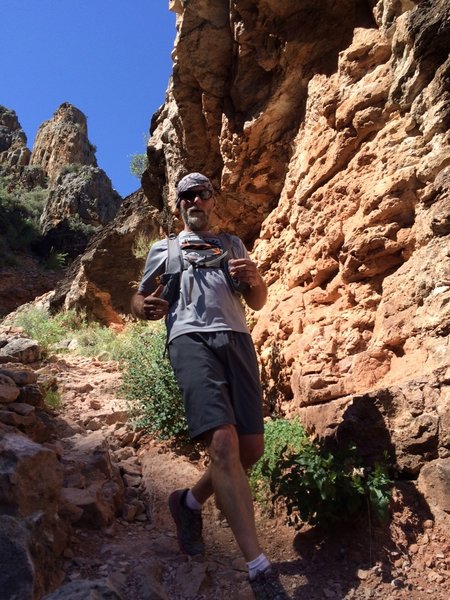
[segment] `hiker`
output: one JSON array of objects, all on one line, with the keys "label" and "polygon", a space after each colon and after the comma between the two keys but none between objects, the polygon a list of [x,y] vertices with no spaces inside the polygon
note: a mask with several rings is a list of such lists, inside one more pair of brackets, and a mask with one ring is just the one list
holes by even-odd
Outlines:
[{"label": "hiker", "polygon": [[[190,438],[205,440],[210,459],[209,468],[192,488],[174,491],[169,498],[169,508],[176,525],[179,544],[182,551],[189,555],[204,554],[201,506],[214,494],[217,504],[227,521],[247,563],[250,583],[257,600],[284,600],[288,598],[274,569],[260,547],[257,536],[252,498],[246,472],[263,454],[264,443],[263,436],[264,429],[260,380],[255,351],[245,319],[242,298],[251,309],[260,310],[266,302],[268,288],[239,238],[228,234],[215,234],[209,231],[209,221],[215,205],[214,191],[210,179],[199,173],[189,173],[178,182],[176,206],[184,223],[184,229],[175,239],[156,242],[149,252],[142,280],[132,300],[132,312],[139,318],[153,320],[165,317],[168,336],[168,355],[183,396]],[[165,275],[168,264],[174,273]]]}]

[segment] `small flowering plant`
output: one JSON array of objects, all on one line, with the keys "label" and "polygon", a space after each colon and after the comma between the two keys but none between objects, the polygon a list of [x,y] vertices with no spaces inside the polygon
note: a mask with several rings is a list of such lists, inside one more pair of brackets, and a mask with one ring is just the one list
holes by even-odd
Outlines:
[{"label": "small flowering plant", "polygon": [[299,451],[293,452],[284,447],[275,466],[268,474],[274,503],[281,500],[286,507],[288,523],[299,529],[304,523],[328,525],[356,515],[359,511],[369,509],[379,520],[386,520],[387,516],[393,482],[388,475],[386,454],[382,460],[370,467],[361,465],[361,458],[355,445],[351,445],[348,449],[334,452],[325,449],[323,445],[305,438]]}]

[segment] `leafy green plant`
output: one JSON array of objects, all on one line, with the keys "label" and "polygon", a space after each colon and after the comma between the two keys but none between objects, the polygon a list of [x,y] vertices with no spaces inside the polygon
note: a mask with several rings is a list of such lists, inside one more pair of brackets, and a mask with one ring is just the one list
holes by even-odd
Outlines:
[{"label": "leafy green plant", "polygon": [[132,252],[134,257],[139,260],[145,261],[146,258],[151,247],[157,240],[154,236],[149,235],[142,232],[139,232],[136,236],[132,248]]},{"label": "leafy green plant", "polygon": [[289,420],[280,418],[267,421],[265,425],[264,440],[265,449],[263,457],[252,467],[249,473],[249,482],[254,498],[262,505],[267,507],[270,503],[271,498],[270,483],[270,477],[277,464],[278,460],[285,449],[291,452],[299,451],[307,438],[306,432],[298,419]]},{"label": "leafy green plant", "polygon": [[162,439],[176,438],[180,440],[186,438],[187,426],[180,391],[176,382],[171,365],[165,354],[166,335],[164,326],[158,325],[153,328],[137,335],[133,342],[130,354],[124,359],[124,383],[121,391],[129,402],[131,415],[136,426],[141,427]]},{"label": "leafy green plant", "polygon": [[52,247],[48,255],[44,260],[43,265],[46,269],[50,270],[55,271],[61,270],[65,268],[68,254],[67,252],[57,251]]},{"label": "leafy green plant", "polygon": [[59,175],[63,177],[68,174],[72,173],[77,174],[83,169],[83,165],[79,163],[71,163],[69,164],[63,165],[59,173]]},{"label": "leafy green plant", "polygon": [[30,307],[29,309],[21,311],[15,319],[15,324],[23,328],[25,333],[32,338],[38,341],[44,354],[48,354],[53,348],[52,347],[63,341],[67,336],[69,331],[75,331],[79,330],[81,323],[81,317],[73,310],[58,313],[52,317],[45,308],[37,307]]},{"label": "leafy green plant", "polygon": [[136,337],[143,328],[143,324],[131,324],[123,332],[119,333],[108,327],[103,326],[96,322],[89,322],[83,313],[74,310],[62,311],[52,316],[45,308],[31,307],[20,312],[15,319],[15,324],[23,328],[25,333],[39,342],[45,355],[51,352],[67,352],[67,342],[73,341],[73,347],[77,353],[85,356],[98,357],[109,360],[122,360],[130,353]]},{"label": "leafy green plant", "polygon": [[144,172],[148,167],[148,160],[147,156],[144,152],[143,154],[135,154],[131,155],[130,168],[131,173],[138,178],[141,178]]},{"label": "leafy green plant", "polygon": [[391,489],[393,485],[393,481],[391,480],[387,471],[386,466],[388,459],[386,454],[383,463],[375,463],[374,467],[366,474],[365,485],[365,491],[371,506],[377,517],[381,521],[385,521],[387,517],[389,505],[391,498]]},{"label": "leafy green plant", "polygon": [[61,407],[61,396],[60,392],[56,389],[54,389],[50,386],[44,386],[44,404],[49,407],[53,409],[57,409]]},{"label": "leafy green plant", "polygon": [[332,452],[319,443],[306,440],[302,444],[300,451],[293,452],[285,447],[273,470],[262,470],[270,479],[270,486],[276,500],[280,500],[285,504],[289,524],[299,528],[305,522],[313,525],[318,524],[326,526],[353,516],[365,509],[369,505],[380,519],[386,519],[393,481],[388,476],[386,463],[378,463],[372,468],[363,466],[356,447],[352,445],[348,449]]},{"label": "leafy green plant", "polygon": [[2,234],[2,242],[0,264],[16,264],[14,253],[18,251],[29,251],[31,244],[41,237],[39,219],[47,198],[47,191],[40,188],[29,191],[19,188],[9,190],[7,177],[1,177],[0,182],[0,230]]}]

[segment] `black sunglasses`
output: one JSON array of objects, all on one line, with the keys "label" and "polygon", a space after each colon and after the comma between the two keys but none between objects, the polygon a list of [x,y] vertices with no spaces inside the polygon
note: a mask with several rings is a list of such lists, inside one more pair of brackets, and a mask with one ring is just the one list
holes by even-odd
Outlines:
[{"label": "black sunglasses", "polygon": [[184,200],[192,202],[198,197],[202,200],[207,200],[211,198],[213,194],[210,190],[205,189],[201,190],[188,190],[179,194],[180,200]]}]

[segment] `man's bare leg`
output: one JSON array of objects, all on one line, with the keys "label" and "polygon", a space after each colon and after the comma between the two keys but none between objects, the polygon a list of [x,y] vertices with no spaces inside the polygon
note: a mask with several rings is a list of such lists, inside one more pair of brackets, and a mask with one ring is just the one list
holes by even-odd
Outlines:
[{"label": "man's bare leg", "polygon": [[[239,444],[239,449],[240,461],[245,471],[256,463],[262,455],[264,450],[264,439],[263,434],[247,434],[238,436]],[[212,484],[210,467],[208,467],[205,473],[191,489],[195,498],[200,504],[204,504],[214,493],[213,484]]]},{"label": "man's bare leg", "polygon": [[[225,425],[216,429],[211,433],[208,447],[211,460],[209,471],[209,477],[219,506],[222,511],[247,562],[252,561],[262,553],[257,537],[252,499],[247,477],[240,460],[239,439],[235,427],[231,425]],[[203,482],[203,486],[209,485],[207,476]]]},{"label": "man's bare leg", "polygon": [[[181,549],[188,554],[197,554],[205,552],[201,532],[201,521],[200,510],[204,502],[214,493],[214,475],[216,470],[220,473],[222,468],[221,463],[224,457],[227,459],[224,464],[227,468],[226,475],[232,465],[231,479],[233,490],[237,490],[236,498],[237,506],[240,511],[236,516],[245,515],[244,524],[237,519],[235,527],[227,514],[222,505],[222,494],[220,490],[216,493],[216,504],[234,530],[238,543],[242,548],[245,557],[253,554],[252,547],[245,549],[248,545],[245,539],[256,540],[256,533],[254,523],[253,504],[246,474],[244,468],[250,466],[256,462],[263,453],[264,438],[262,434],[237,436],[234,425],[225,425],[209,432],[206,439],[211,456],[211,465],[192,489],[188,490],[178,490],[172,493],[169,498],[169,508],[177,526],[177,532]],[[236,485],[233,483],[235,476],[233,472],[237,473]],[[223,479],[219,476],[219,483]],[[240,507],[244,507],[244,513]],[[246,533],[249,526],[250,530]]]}]

